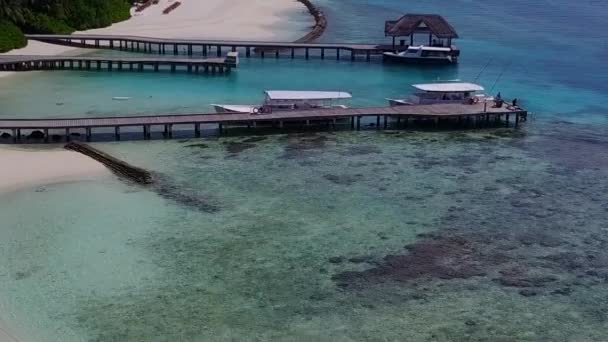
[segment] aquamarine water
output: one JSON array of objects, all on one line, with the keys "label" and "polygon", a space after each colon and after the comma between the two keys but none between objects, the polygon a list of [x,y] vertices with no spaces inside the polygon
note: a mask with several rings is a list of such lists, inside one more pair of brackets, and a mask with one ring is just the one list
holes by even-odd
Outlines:
[{"label": "aquamarine water", "polygon": [[[64,117],[201,111],[214,102],[258,102],[264,89],[317,89],[353,91],[353,105],[384,105],[384,98],[408,93],[408,84],[439,79],[477,80],[490,90],[519,98],[535,115],[521,130],[445,131],[351,131],[192,138],[169,141],[98,143],[94,146],[156,172],[161,184],[146,189],[111,177],[95,182],[46,186],[0,197],[0,318],[28,341],[204,341],[213,340],[442,341],[602,341],[606,337],[608,257],[606,243],[608,145],[605,108],[606,74],[605,4],[597,2],[570,4],[566,1],[510,2],[431,1],[420,3],[339,1],[321,1],[332,23],[325,40],[375,41],[382,38],[383,20],[396,17],[402,12],[439,12],[449,17],[461,35],[462,63],[456,68],[431,70],[325,60],[245,60],[239,70],[226,78],[179,74],[70,72],[33,73],[0,80],[1,117]],[[112,96],[131,96],[131,101],[111,101]],[[25,95],[36,92],[36,102]]]}]

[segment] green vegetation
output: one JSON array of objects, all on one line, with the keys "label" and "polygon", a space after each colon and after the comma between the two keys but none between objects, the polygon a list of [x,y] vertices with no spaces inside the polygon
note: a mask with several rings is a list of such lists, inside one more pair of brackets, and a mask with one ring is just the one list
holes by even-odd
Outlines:
[{"label": "green vegetation", "polygon": [[8,51],[14,49],[24,47],[27,43],[27,42],[24,36],[17,26],[8,21],[0,20],[0,32],[3,32],[0,35],[0,53]]},{"label": "green vegetation", "polygon": [[[23,46],[23,36],[20,32],[33,33],[54,33],[63,34],[75,31],[108,26],[115,22],[126,20],[130,17],[130,3],[126,0],[0,0],[0,39],[0,50]],[[10,33],[5,38],[5,32]]]}]

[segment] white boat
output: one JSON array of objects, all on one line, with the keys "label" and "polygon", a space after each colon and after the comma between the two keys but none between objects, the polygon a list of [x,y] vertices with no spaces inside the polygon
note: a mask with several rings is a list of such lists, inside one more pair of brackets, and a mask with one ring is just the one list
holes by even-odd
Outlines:
[{"label": "white boat", "polygon": [[422,64],[455,64],[458,60],[459,50],[448,47],[440,47],[419,45],[421,46],[409,46],[406,51],[398,52],[385,52],[383,55],[385,60],[388,61],[403,63]]},{"label": "white boat", "polygon": [[348,108],[339,102],[349,99],[353,96],[347,92],[325,91],[290,91],[274,90],[272,91],[265,91],[265,102],[261,105],[238,105],[212,104],[217,113],[249,113],[253,114],[262,113],[269,113],[273,111],[284,111],[307,110],[322,108]]},{"label": "white boat", "polygon": [[477,93],[485,89],[481,86],[473,83],[461,82],[449,82],[445,83],[418,84],[412,85],[417,91],[405,99],[388,99],[390,106],[409,105],[421,105],[428,104],[451,103],[473,103],[485,99],[485,95]]}]

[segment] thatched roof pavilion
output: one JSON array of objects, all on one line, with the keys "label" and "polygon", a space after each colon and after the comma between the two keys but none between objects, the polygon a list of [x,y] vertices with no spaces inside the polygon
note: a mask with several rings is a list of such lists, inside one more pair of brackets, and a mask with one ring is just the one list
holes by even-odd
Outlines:
[{"label": "thatched roof pavilion", "polygon": [[393,47],[395,44],[395,38],[398,37],[410,36],[410,45],[413,45],[413,41],[415,33],[423,33],[429,35],[429,45],[438,45],[440,42],[434,42],[433,37],[437,38],[444,47],[445,44],[443,40],[447,40],[447,46],[451,46],[451,40],[459,37],[456,31],[442,16],[434,14],[407,14],[397,20],[393,21],[386,21],[385,26],[385,36],[393,37]]}]

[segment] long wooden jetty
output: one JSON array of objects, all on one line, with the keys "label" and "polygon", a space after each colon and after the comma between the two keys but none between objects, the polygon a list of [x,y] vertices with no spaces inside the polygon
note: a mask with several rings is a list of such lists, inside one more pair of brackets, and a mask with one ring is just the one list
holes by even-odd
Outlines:
[{"label": "long wooden jetty", "polygon": [[113,128],[116,140],[120,140],[120,129],[124,127],[141,127],[144,139],[150,138],[153,127],[164,127],[164,137],[171,138],[173,125],[189,125],[193,127],[195,136],[199,137],[201,133],[201,125],[218,125],[220,135],[225,127],[232,126],[254,128],[258,125],[270,125],[281,128],[294,123],[304,126],[321,123],[335,125],[339,122],[349,125],[351,129],[360,129],[362,118],[374,118],[376,127],[381,128],[381,119],[384,118],[384,128],[395,125],[399,128],[411,122],[429,122],[438,125],[444,122],[463,125],[473,123],[476,127],[502,123],[509,127],[509,122],[513,119],[515,127],[527,118],[527,111],[517,108],[493,108],[482,103],[475,104],[447,104],[365,108],[325,109],[298,111],[279,111],[267,114],[188,114],[115,117],[48,119],[0,119],[0,130],[11,131],[13,140],[17,143],[22,137],[22,130],[32,131],[37,130],[39,138],[48,141],[50,136],[50,131],[62,131],[68,141],[73,131],[78,130],[84,131],[87,140],[91,140],[92,130],[98,128]]},{"label": "long wooden jetty", "polygon": [[98,56],[94,57],[88,56],[39,56],[17,55],[0,56],[0,71],[58,70],[74,69],[79,70],[126,70],[137,71],[152,70],[156,71],[165,70],[169,70],[173,72],[180,70],[197,73],[201,72],[212,73],[228,73],[238,65],[223,58],[198,59],[192,58],[165,58],[143,57],[116,57]]},{"label": "long wooden jetty", "polygon": [[260,57],[264,58],[266,54],[274,54],[275,58],[279,58],[281,54],[288,53],[288,57],[295,58],[296,52],[303,53],[306,59],[313,55],[318,56],[322,59],[332,56],[339,60],[346,55],[353,61],[363,59],[369,61],[374,56],[382,56],[383,52],[394,51],[395,47],[391,45],[370,44],[332,43],[285,42],[239,41],[223,40],[203,40],[169,39],[122,35],[96,35],[86,34],[62,35],[28,34],[27,39],[48,43],[85,48],[101,48],[146,53],[166,54],[171,53],[175,55],[200,55],[205,57],[215,53],[217,57],[221,57],[224,51],[239,52],[246,57],[250,57],[257,50]]}]

